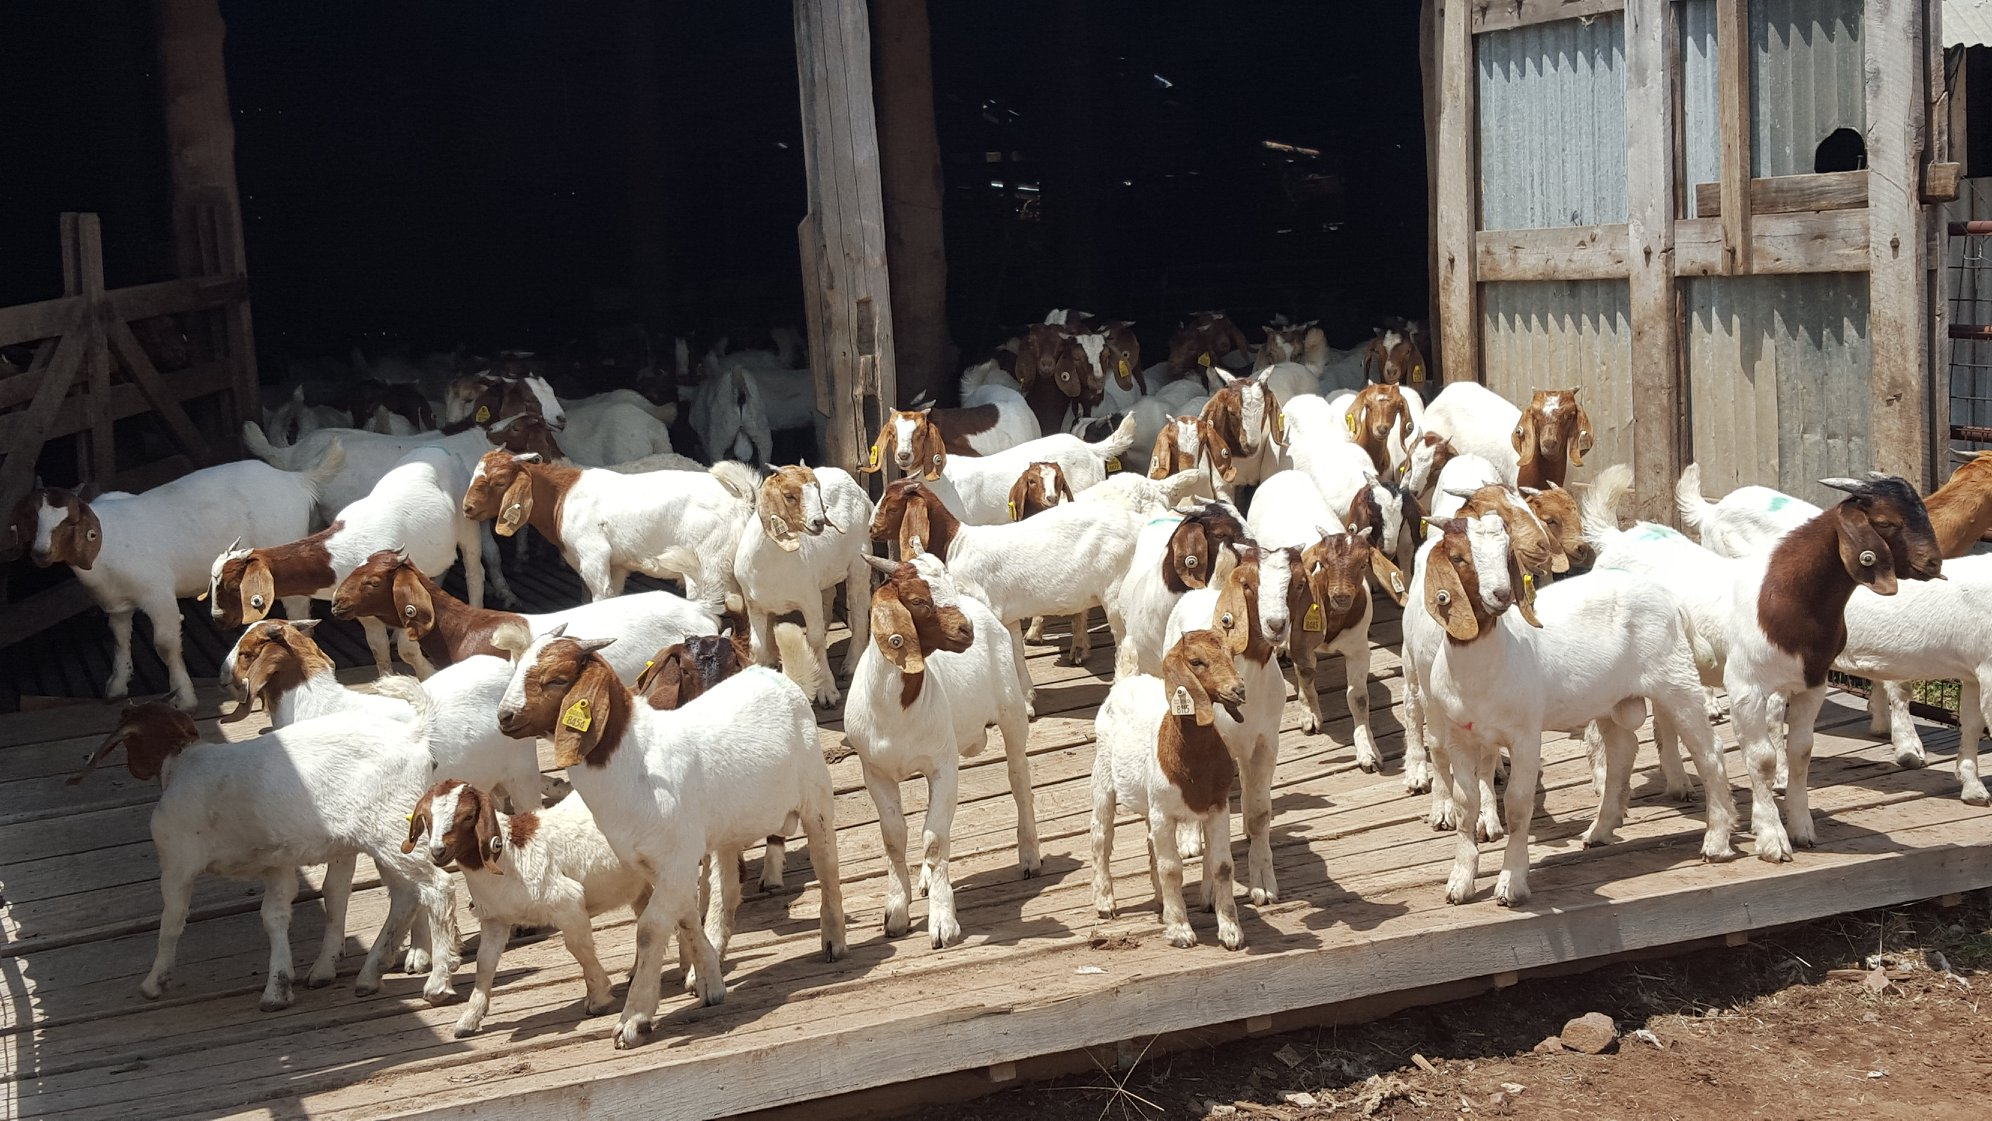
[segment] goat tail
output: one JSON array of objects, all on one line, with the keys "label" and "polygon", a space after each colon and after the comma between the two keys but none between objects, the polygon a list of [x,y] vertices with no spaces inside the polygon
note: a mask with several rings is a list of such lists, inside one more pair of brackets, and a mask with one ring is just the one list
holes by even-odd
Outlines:
[{"label": "goat tail", "polygon": [[253,420],[243,423],[243,441],[245,448],[259,459],[285,470],[294,470],[295,466],[291,461],[291,452],[289,448],[276,446],[267,438],[260,424]]},{"label": "goat tail", "polygon": [[340,472],[345,460],[345,451],[342,443],[335,438],[329,444],[325,452],[317,463],[304,473],[304,478],[315,500],[321,496],[324,488]]},{"label": "goat tail", "polygon": [[1632,470],[1627,464],[1613,464],[1600,473],[1583,498],[1581,506],[1582,533],[1585,540],[1596,552],[1600,552],[1619,535],[1618,511],[1624,497],[1632,488]]},{"label": "goat tail", "polygon": [[1709,509],[1713,504],[1707,501],[1701,490],[1701,471],[1698,463],[1690,463],[1683,471],[1675,487],[1675,502],[1685,525],[1699,534],[1707,519]]},{"label": "goat tail", "polygon": [[772,631],[782,673],[801,688],[805,696],[815,697],[819,682],[824,674],[830,673],[829,667],[818,664],[804,631],[797,624],[784,622],[775,625]]},{"label": "goat tail", "polygon": [[437,711],[433,698],[416,678],[407,675],[391,674],[379,678],[374,685],[374,693],[408,703],[414,711],[414,724],[420,740],[425,744],[431,742]]},{"label": "goat tail", "polygon": [[531,629],[523,618],[509,619],[495,627],[489,639],[491,645],[508,652],[511,661],[516,663],[531,645],[534,639]]},{"label": "goat tail", "polygon": [[1135,443],[1137,422],[1135,416],[1130,412],[1113,433],[1101,441],[1088,445],[1103,457],[1117,457],[1127,452]]},{"label": "goat tail", "polygon": [[707,471],[735,498],[750,503],[754,501],[760,486],[760,480],[754,468],[735,460],[721,459],[710,466]]}]

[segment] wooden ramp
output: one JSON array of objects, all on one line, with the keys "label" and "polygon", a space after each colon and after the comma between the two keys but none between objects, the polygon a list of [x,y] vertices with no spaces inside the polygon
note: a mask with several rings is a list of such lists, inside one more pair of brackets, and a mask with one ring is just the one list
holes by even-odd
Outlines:
[{"label": "wooden ramp", "polygon": [[[1992,885],[1992,814],[1957,801],[1952,730],[1925,729],[1932,767],[1898,770],[1848,697],[1827,704],[1813,772],[1820,845],[1787,865],[1698,863],[1699,806],[1665,802],[1656,775],[1642,772],[1620,844],[1585,851],[1578,842],[1593,800],[1580,744],[1548,744],[1530,902],[1512,911],[1491,903],[1492,857],[1473,903],[1449,908],[1440,897],[1453,842],[1425,825],[1426,799],[1405,796],[1401,781],[1393,611],[1376,629],[1380,675],[1370,692],[1386,773],[1357,771],[1338,689],[1325,691],[1326,734],[1302,736],[1290,702],[1275,793],[1274,854],[1285,899],[1267,907],[1241,906],[1247,949],[1219,949],[1210,915],[1194,916],[1202,945],[1178,950],[1161,941],[1138,828],[1123,822],[1114,859],[1121,917],[1094,917],[1087,864],[1092,711],[1104,693],[1112,656],[1101,633],[1087,667],[1058,667],[1048,646],[1033,648],[1041,715],[1030,732],[1045,874],[1024,880],[1014,863],[1015,814],[996,747],[964,765],[952,860],[966,944],[930,950],[919,900],[912,936],[883,939],[880,835],[855,757],[834,762],[851,953],[835,965],[819,960],[815,892],[799,841],[792,844],[788,893],[747,895],[727,964],[730,989],[723,1006],[696,1008],[669,973],[660,1024],[642,1047],[617,1053],[607,1039],[615,1016],[583,1017],[578,972],[555,938],[509,949],[483,1035],[452,1039],[459,1006],[427,1007],[417,977],[393,974],[381,995],[359,1000],[348,986],[384,910],[384,895],[362,859],[341,982],[272,1015],[256,1010],[264,956],[255,885],[203,880],[167,997],[148,1004],[136,992],[151,955],[158,902],[147,818],[156,790],[109,766],[75,789],[61,783],[110,726],[114,710],[95,704],[0,719],[0,877],[5,877],[0,954],[0,1115],[25,1117],[406,1116],[708,1117],[764,1109],[944,1074],[1003,1081],[1028,1059],[1165,1032],[1264,1030],[1296,1011],[1744,931]],[[321,928],[315,896],[305,896],[291,928],[297,960],[308,964]],[[617,914],[596,926],[605,962],[629,962],[633,923]],[[824,722],[824,749],[843,755],[838,723]],[[924,806],[924,787],[907,787],[908,810]]]}]

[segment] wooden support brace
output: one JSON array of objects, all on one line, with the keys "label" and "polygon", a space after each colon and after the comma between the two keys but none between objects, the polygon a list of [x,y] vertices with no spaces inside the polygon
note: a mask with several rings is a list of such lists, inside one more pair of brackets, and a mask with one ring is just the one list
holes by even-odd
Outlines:
[{"label": "wooden support brace", "polygon": [[196,464],[206,465],[214,462],[209,446],[193,424],[180,403],[171,393],[127,324],[119,319],[109,323],[110,344],[120,363],[163,420],[174,437]]}]

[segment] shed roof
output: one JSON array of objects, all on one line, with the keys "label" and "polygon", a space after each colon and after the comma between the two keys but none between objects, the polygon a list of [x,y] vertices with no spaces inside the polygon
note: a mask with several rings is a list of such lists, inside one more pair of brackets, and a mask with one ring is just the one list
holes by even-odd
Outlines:
[{"label": "shed roof", "polygon": [[1992,46],[1992,0],[1943,0],[1942,13],[1942,32],[1945,46]]}]

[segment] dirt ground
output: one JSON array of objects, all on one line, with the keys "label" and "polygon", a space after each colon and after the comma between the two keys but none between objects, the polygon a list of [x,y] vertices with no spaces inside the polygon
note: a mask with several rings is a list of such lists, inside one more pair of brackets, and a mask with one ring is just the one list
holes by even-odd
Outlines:
[{"label": "dirt ground", "polygon": [[[1102,1121],[1162,1118],[1298,1119],[1328,1117],[1419,1118],[1449,1116],[1705,1121],[1859,1118],[1902,1121],[1992,1117],[1992,893],[1976,891],[1949,909],[1932,903],[1848,915],[1758,937],[1743,946],[1612,966],[1574,977],[1533,981],[1473,999],[1404,1012],[1364,1026],[1306,1030],[1140,1060],[1129,1071],[1109,1069],[908,1115],[926,1121]],[[1621,1036],[1604,1054],[1575,1053],[1554,1042],[1567,1021],[1594,1011],[1612,1017]]]}]

